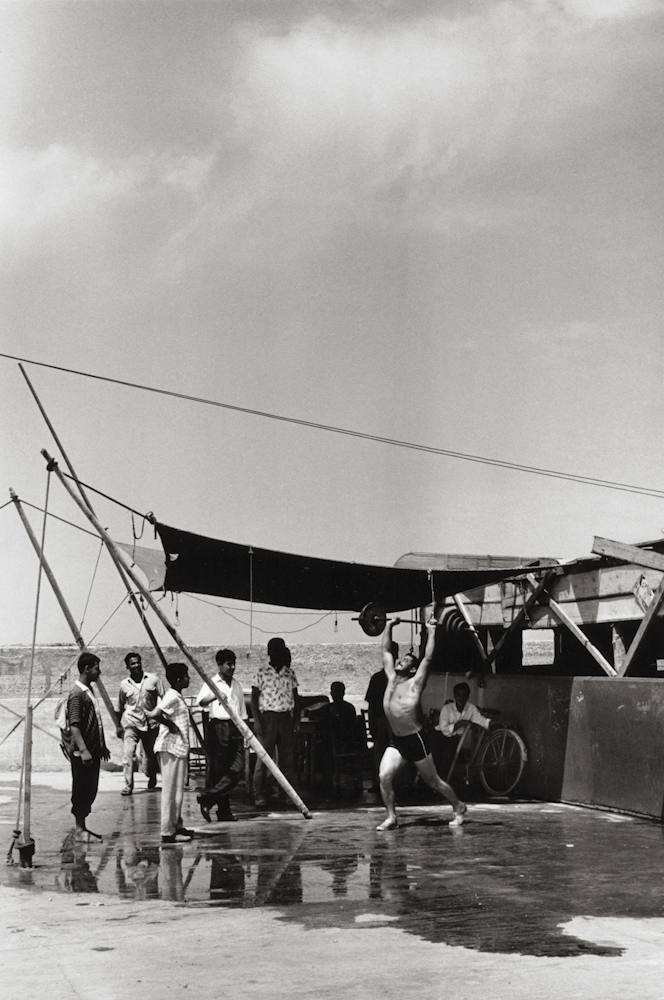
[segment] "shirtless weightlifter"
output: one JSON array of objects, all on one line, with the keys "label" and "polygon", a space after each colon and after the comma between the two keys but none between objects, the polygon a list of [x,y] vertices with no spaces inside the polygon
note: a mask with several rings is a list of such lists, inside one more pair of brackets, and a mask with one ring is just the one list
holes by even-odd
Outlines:
[{"label": "shirtless weightlifter", "polygon": [[393,784],[396,774],[406,761],[412,761],[426,783],[452,803],[454,814],[449,826],[457,827],[462,825],[467,806],[458,798],[451,787],[441,779],[435,768],[424,728],[420,700],[427,680],[436,640],[436,622],[433,617],[427,624],[428,635],[424,656],[419,664],[416,656],[410,652],[395,662],[392,650],[392,629],[401,621],[397,616],[385,629],[382,645],[383,667],[387,676],[387,686],[384,698],[384,708],[393,736],[381,760],[379,775],[382,796],[387,812],[387,818],[376,828],[380,832],[397,828],[398,824]]}]

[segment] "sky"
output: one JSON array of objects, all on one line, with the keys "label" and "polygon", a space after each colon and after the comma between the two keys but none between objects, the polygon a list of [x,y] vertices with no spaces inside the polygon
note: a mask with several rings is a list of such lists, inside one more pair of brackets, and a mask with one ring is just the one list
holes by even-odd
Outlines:
[{"label": "sky", "polygon": [[[664,490],[660,451],[664,421],[661,318],[663,302],[664,4],[654,0],[507,0],[191,2],[23,2],[0,3],[0,352],[17,357],[299,419],[504,461]],[[307,555],[391,566],[406,551],[573,557],[590,553],[594,534],[631,542],[662,536],[663,500],[328,433],[29,365],[25,368],[81,480],[139,511],[191,532]],[[45,553],[87,641],[135,645],[146,640],[116,576],[93,537],[50,519],[45,535]],[[0,644],[68,642],[70,630],[45,584],[35,627],[38,562],[12,505],[0,510]],[[0,504],[12,487],[25,502],[43,507],[48,480],[40,448],[56,449],[15,361],[0,357]],[[248,643],[248,607],[216,598],[217,608],[184,596],[162,602],[189,644]],[[281,633],[292,642],[362,641],[366,638],[349,616],[287,615],[255,609],[253,643]],[[102,523],[122,542],[132,539],[131,515],[114,504],[95,498]],[[49,484],[49,511],[79,524],[84,521],[56,480]],[[41,536],[41,513],[28,510],[34,529]],[[147,527],[141,544],[156,544]]]}]

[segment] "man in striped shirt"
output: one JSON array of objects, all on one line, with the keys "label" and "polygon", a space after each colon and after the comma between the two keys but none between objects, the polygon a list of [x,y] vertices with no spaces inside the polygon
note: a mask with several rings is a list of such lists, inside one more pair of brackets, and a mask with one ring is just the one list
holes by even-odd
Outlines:
[{"label": "man in striped shirt", "polygon": [[79,677],[69,695],[67,705],[67,716],[71,734],[73,747],[70,759],[72,775],[72,811],[76,824],[76,840],[89,840],[90,836],[101,839],[100,835],[88,830],[86,821],[97,795],[101,760],[108,760],[111,754],[106,746],[102,720],[97,700],[90,685],[99,678],[101,670],[99,657],[86,651],[78,658]]}]

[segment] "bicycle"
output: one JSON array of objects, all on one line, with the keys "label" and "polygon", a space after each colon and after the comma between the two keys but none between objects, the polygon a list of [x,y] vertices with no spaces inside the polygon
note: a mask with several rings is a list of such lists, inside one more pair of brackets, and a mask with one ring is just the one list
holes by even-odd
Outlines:
[{"label": "bicycle", "polygon": [[[456,775],[461,777],[467,786],[472,786],[477,778],[485,790],[491,797],[504,797],[513,792],[522,775],[529,756],[524,741],[514,728],[502,723],[487,730],[470,723],[460,739],[446,778],[448,784],[456,768]],[[479,735],[466,758],[460,756],[470,730],[479,730]],[[498,710],[483,708],[479,710],[484,716],[494,720],[502,713]]]}]

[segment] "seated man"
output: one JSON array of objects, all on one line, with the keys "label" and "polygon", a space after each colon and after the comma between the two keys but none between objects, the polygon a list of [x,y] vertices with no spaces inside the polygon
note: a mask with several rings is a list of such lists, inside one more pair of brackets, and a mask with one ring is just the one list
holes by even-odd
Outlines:
[{"label": "seated man", "polygon": [[331,684],[330,691],[332,702],[323,705],[312,714],[319,726],[322,763],[326,784],[335,770],[335,753],[350,752],[358,747],[358,717],[354,706],[344,698],[346,688],[343,682],[337,681]]},{"label": "seated man", "polygon": [[355,707],[344,698],[346,688],[343,682],[337,681],[331,684],[330,691],[332,701],[317,710],[316,715],[320,722],[334,732],[335,738],[339,745],[353,744],[356,736],[356,725],[357,715]]},{"label": "seated man", "polygon": [[[489,729],[494,723],[481,712],[470,700],[470,688],[467,683],[462,682],[455,685],[453,690],[454,700],[446,702],[442,707],[437,727],[442,735],[442,745],[440,753],[436,753],[435,765],[442,777],[446,780],[460,741],[473,723],[485,729]],[[464,745],[469,745],[467,740]]]}]

